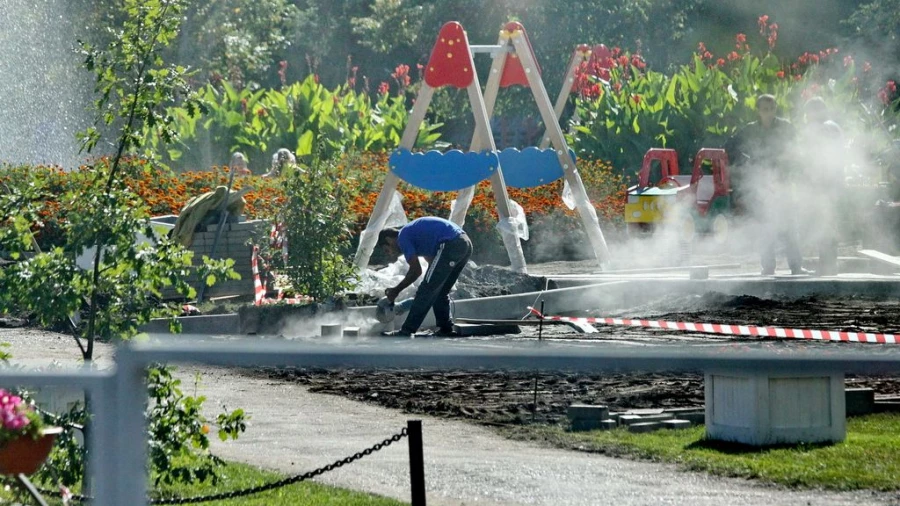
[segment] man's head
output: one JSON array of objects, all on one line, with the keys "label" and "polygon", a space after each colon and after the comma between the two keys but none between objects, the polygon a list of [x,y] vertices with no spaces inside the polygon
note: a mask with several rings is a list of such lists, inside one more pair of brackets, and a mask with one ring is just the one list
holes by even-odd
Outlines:
[{"label": "man's head", "polygon": [[776,116],[777,103],[775,97],[770,94],[762,94],[757,97],[756,102],[756,107],[760,122],[763,126],[767,127],[771,126]]},{"label": "man's head", "polygon": [[809,99],[804,105],[804,110],[807,122],[812,123],[823,123],[829,119],[828,107],[823,98],[817,96]]},{"label": "man's head", "polygon": [[392,257],[398,256],[400,252],[398,244],[398,240],[400,229],[393,227],[383,228],[379,233],[377,245],[382,248],[386,254]]}]

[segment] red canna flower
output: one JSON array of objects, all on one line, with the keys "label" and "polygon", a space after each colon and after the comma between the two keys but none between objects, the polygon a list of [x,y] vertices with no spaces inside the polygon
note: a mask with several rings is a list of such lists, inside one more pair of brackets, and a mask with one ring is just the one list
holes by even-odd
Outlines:
[{"label": "red canna flower", "polygon": [[767,15],[763,15],[758,18],[758,24],[760,32],[761,35],[765,35],[765,32],[768,25],[769,16]]}]

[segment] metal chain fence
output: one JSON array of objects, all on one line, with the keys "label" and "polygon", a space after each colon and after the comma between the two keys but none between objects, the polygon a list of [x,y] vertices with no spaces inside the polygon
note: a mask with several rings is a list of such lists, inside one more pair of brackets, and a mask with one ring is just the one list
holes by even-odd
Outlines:
[{"label": "metal chain fence", "polygon": [[[301,474],[270,483],[244,489],[202,496],[186,497],[175,497],[160,499],[149,499],[150,504],[167,505],[191,504],[238,498],[280,488],[307,480],[354,462],[385,448],[409,435],[408,429],[404,428],[399,432],[372,446],[354,454],[314,470]],[[93,500],[88,496],[74,494],[70,496],[70,500],[81,502]],[[55,496],[60,492],[38,487],[37,490],[42,494],[49,496]]]}]

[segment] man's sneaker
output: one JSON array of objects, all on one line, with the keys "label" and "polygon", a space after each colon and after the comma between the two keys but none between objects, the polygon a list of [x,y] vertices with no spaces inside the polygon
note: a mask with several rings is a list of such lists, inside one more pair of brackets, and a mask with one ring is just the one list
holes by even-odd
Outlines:
[{"label": "man's sneaker", "polygon": [[434,337],[460,337],[459,333],[451,327],[444,327],[446,328],[441,328],[434,332]]},{"label": "man's sneaker", "polygon": [[402,330],[386,331],[381,333],[382,336],[391,337],[412,337],[415,335],[407,331]]},{"label": "man's sneaker", "polygon": [[812,273],[813,272],[802,267],[794,269],[791,269],[791,274],[794,275],[808,275]]},{"label": "man's sneaker", "polygon": [[761,275],[766,276],[770,276],[775,274],[775,270],[774,268],[768,269],[770,268],[765,268],[761,270]]}]

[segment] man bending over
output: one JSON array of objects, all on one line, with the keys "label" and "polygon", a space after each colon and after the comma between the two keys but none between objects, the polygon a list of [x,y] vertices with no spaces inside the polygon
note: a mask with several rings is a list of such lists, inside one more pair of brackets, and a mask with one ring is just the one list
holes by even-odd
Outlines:
[{"label": "man bending over", "polygon": [[421,217],[400,228],[386,228],[379,233],[379,242],[392,258],[401,252],[409,266],[406,276],[394,287],[386,289],[385,295],[393,303],[400,293],[423,274],[418,257],[424,257],[429,264],[424,279],[418,287],[412,306],[400,330],[389,335],[412,336],[419,328],[427,314],[428,310],[432,308],[438,329],[437,335],[454,335],[451,318],[449,293],[472,253],[472,243],[461,227],[448,220],[436,217]]}]

